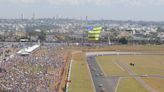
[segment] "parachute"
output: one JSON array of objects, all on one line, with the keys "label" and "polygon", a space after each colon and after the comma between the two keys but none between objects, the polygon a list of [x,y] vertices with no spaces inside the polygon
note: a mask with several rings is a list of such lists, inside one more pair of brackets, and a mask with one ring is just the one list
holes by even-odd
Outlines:
[{"label": "parachute", "polygon": [[88,33],[88,40],[93,41],[98,41],[100,39],[100,35],[102,31],[102,27],[88,27],[88,29],[92,29],[93,30],[89,30]]}]

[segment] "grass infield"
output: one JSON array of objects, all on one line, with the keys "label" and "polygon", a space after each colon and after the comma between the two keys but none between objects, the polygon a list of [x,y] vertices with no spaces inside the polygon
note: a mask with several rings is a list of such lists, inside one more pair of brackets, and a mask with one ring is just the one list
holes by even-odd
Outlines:
[{"label": "grass infield", "polygon": [[73,54],[72,60],[73,59],[72,65],[71,78],[71,82],[69,88],[69,90],[67,91],[72,92],[94,92],[94,87],[92,83],[91,76],[89,70],[87,66],[87,64],[85,60],[85,57],[83,53],[75,53],[77,54]]}]

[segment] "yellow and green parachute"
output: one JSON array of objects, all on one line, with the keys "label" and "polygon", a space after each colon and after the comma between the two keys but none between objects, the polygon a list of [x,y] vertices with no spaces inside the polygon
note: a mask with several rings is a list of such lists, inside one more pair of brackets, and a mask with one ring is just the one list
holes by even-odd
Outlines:
[{"label": "yellow and green parachute", "polygon": [[92,28],[92,29],[90,28],[92,27],[88,28],[92,30],[89,30],[88,33],[88,40],[94,41],[98,41],[100,39],[100,35],[102,31],[102,27],[96,27]]}]

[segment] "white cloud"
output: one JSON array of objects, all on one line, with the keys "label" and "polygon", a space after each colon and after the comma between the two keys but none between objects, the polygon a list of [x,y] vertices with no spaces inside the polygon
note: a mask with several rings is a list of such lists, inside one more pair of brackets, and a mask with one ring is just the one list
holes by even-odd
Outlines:
[{"label": "white cloud", "polygon": [[22,3],[26,4],[33,3],[37,3],[35,2],[39,0],[5,0],[6,2],[13,3]]},{"label": "white cloud", "polygon": [[0,3],[4,2],[11,3],[30,4],[37,4],[42,3],[51,4],[64,5],[62,4],[66,5],[64,4],[72,5],[87,4],[87,3],[91,4],[102,5],[108,5],[114,2],[117,3],[121,3],[125,5],[137,6],[141,6],[149,4],[155,5],[153,4],[164,4],[164,0],[0,0]]},{"label": "white cloud", "polygon": [[164,4],[164,0],[118,0],[121,2],[127,5],[135,6],[139,6],[152,5],[161,5],[162,4],[163,5]]},{"label": "white cloud", "polygon": [[5,3],[9,3],[24,4],[40,4],[41,3],[55,5],[75,5],[86,4],[90,4],[103,5],[112,3],[110,2],[115,0],[113,0],[0,0],[0,2],[1,4],[5,2]]}]

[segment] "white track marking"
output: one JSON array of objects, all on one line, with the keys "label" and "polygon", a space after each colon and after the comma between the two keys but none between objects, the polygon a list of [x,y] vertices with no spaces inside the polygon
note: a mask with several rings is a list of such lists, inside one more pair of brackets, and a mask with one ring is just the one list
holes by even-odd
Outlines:
[{"label": "white track marking", "polygon": [[118,67],[123,71],[125,71],[125,69],[124,69],[116,62],[113,63],[116,64],[117,68]]},{"label": "white track marking", "polygon": [[115,92],[117,92],[117,91],[121,78],[119,78],[117,84],[116,89],[115,87]]}]

